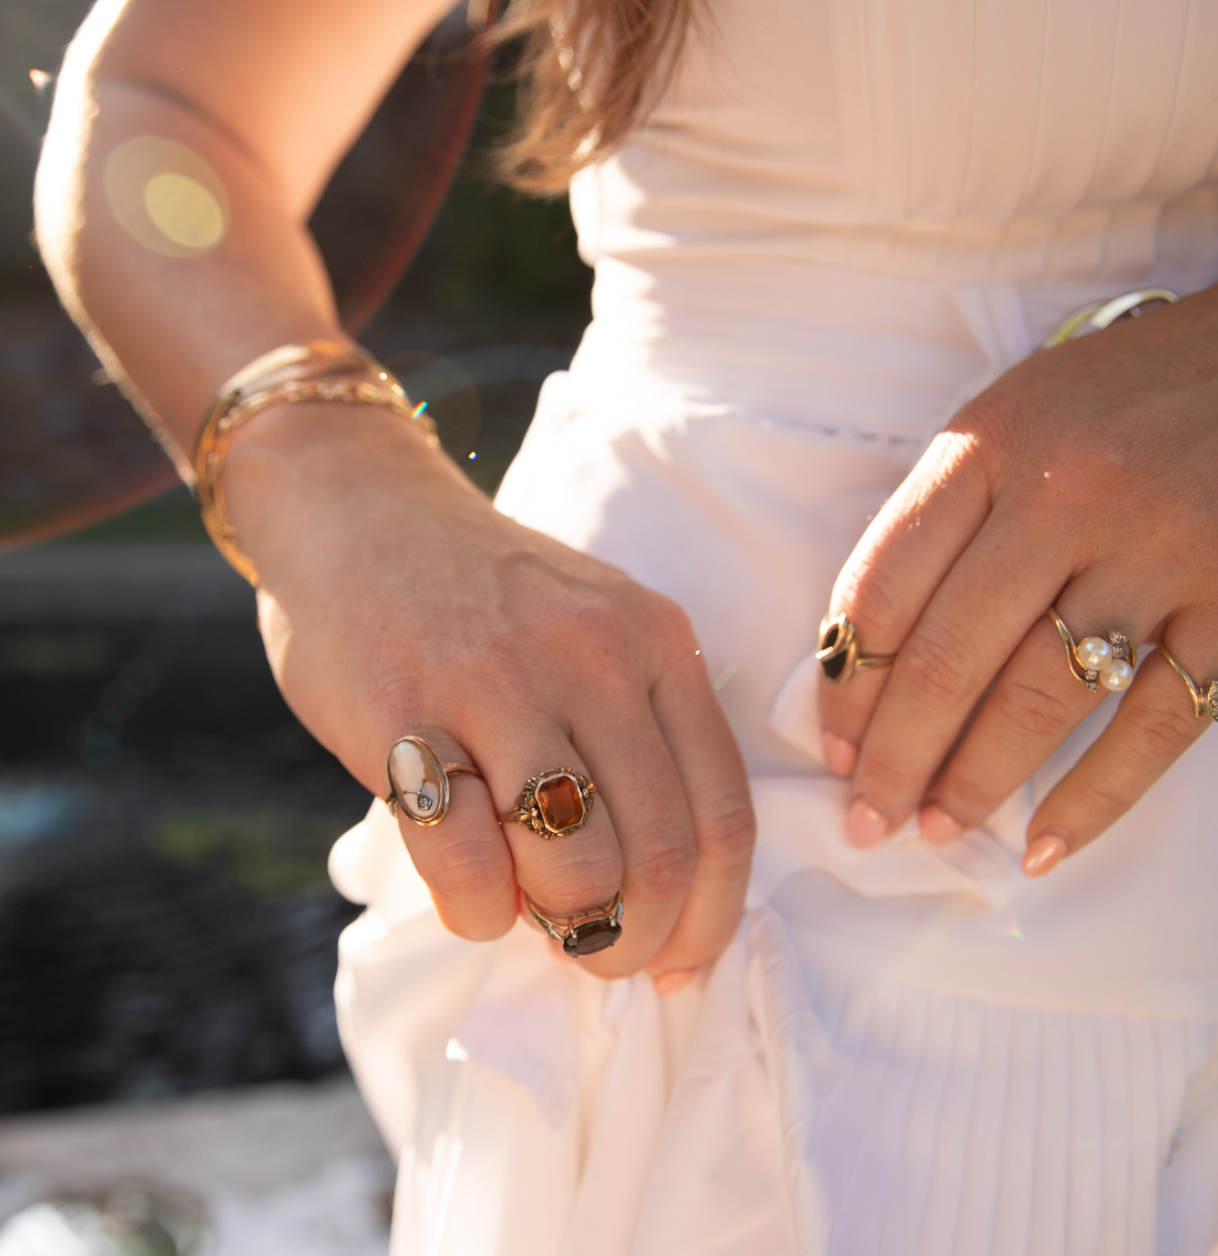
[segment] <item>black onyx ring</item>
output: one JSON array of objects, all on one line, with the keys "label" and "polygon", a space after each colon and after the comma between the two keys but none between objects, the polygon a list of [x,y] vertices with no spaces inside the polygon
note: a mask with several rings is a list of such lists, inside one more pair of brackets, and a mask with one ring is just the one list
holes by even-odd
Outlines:
[{"label": "black onyx ring", "polygon": [[512,808],[498,815],[501,823],[514,822],[525,826],[544,839],[550,840],[571,835],[586,824],[595,794],[595,784],[582,774],[569,767],[545,771],[527,781]]},{"label": "black onyx ring", "polygon": [[387,766],[390,790],[383,800],[394,815],[400,810],[417,825],[428,826],[439,823],[447,813],[451,794],[450,777],[459,774],[481,775],[473,765],[459,762],[444,762],[425,739],[417,735],[407,735],[395,742],[389,752]]},{"label": "black onyx ring", "polygon": [[551,916],[541,910],[526,893],[524,898],[533,919],[552,939],[561,943],[565,954],[574,957],[587,956],[613,946],[620,937],[624,906],[622,892],[620,888],[610,902],[592,910],[563,917]]},{"label": "black onyx ring", "polygon": [[889,667],[896,655],[862,655],[859,650],[855,627],[844,613],[831,618],[827,617],[821,622],[816,659],[826,680],[832,684],[844,684],[855,672]]}]

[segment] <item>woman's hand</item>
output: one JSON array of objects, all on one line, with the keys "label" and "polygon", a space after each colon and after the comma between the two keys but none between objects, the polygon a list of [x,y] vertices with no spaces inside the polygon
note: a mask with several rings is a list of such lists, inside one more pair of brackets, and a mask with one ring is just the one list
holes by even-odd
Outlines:
[{"label": "woman's hand", "polygon": [[[618,945],[580,963],[604,977],[647,968],[663,986],[714,957],[728,942],[741,914],[754,829],[743,767],[682,611],[619,572],[500,516],[452,464],[398,418],[369,407],[294,406],[265,412],[239,432],[230,453],[225,480],[233,523],[261,575],[260,622],[275,677],[296,714],[371,792],[387,794],[387,749],[405,733],[422,733],[444,760],[473,761],[484,777],[455,776],[449,814],[432,828],[399,816],[402,835],[447,927],[468,939],[485,940],[504,934],[518,916],[518,885],[548,913],[561,916],[603,905],[622,887],[627,911]],[[585,827],[569,837],[546,841],[517,823],[498,824],[529,777],[565,766],[592,778],[598,790]]]},{"label": "woman's hand", "polygon": [[[968,405],[939,436],[869,527],[834,584],[830,613],[847,613],[867,654],[897,653],[891,670],[862,671],[840,686],[821,685],[826,760],[838,774],[853,776],[846,834],[858,845],[873,845],[918,809],[924,837],[941,842],[982,821],[1044,762],[1106,693],[1092,694],[1070,674],[1062,641],[1046,610],[1053,604],[1077,641],[1118,629],[1134,643],[1162,643],[1200,685],[1218,671],[1218,298],[1212,290],[1029,357]],[[1045,799],[1030,821],[1024,870],[1037,876],[1105,831],[1210,725],[1197,717],[1185,684],[1158,650],[1145,658],[1105,732]]]}]

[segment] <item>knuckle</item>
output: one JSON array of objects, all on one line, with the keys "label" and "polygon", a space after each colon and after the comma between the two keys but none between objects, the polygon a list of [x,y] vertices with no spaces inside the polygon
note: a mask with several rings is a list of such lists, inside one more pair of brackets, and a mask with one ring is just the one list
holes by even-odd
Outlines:
[{"label": "knuckle", "polygon": [[850,618],[859,628],[860,634],[866,634],[871,649],[871,638],[883,642],[899,619],[899,607],[895,584],[895,573],[890,574],[882,560],[882,555],[876,553],[848,580],[843,592]]},{"label": "knuckle", "polygon": [[632,888],[646,898],[663,900],[684,897],[693,882],[698,860],[697,853],[693,845],[669,843],[664,845],[656,845],[632,861],[630,869]]},{"label": "knuckle", "polygon": [[1098,816],[1106,821],[1125,812],[1136,800],[1137,794],[1122,787],[1119,772],[1091,775],[1076,784],[1077,793],[1076,798],[1080,811],[1094,822]]},{"label": "knuckle", "polygon": [[933,632],[921,631],[912,636],[901,649],[897,659],[897,666],[901,666],[923,696],[934,702],[949,703],[961,696],[973,662],[973,646],[953,630],[940,625]]},{"label": "knuckle", "polygon": [[707,817],[700,820],[697,826],[698,856],[719,865],[734,866],[751,860],[756,835],[756,819],[750,802],[746,796],[725,801]]},{"label": "knuckle", "polygon": [[890,750],[876,746],[868,746],[855,778],[861,791],[871,803],[885,811],[884,800],[903,799],[913,790],[916,782],[914,770],[904,757],[893,754]]},{"label": "knuckle", "polygon": [[507,874],[507,865],[502,852],[487,842],[471,841],[452,841],[445,845],[427,871],[427,880],[436,894],[455,903],[483,900],[502,890]]},{"label": "knuckle", "polygon": [[1058,695],[1039,685],[1025,681],[1012,681],[998,686],[993,698],[999,715],[1007,723],[1020,731],[1039,738],[1057,736],[1071,728],[1076,719],[1068,703]]},{"label": "knuckle", "polygon": [[620,860],[615,851],[607,851],[603,854],[585,857],[576,865],[559,866],[541,871],[536,878],[536,893],[530,892],[535,901],[557,914],[574,913],[589,910],[607,902],[616,892],[621,883],[622,873]]},{"label": "knuckle", "polygon": [[1191,710],[1185,710],[1182,703],[1179,709],[1156,706],[1147,706],[1129,712],[1131,740],[1151,756],[1173,758],[1189,746],[1197,735],[1198,724]]}]

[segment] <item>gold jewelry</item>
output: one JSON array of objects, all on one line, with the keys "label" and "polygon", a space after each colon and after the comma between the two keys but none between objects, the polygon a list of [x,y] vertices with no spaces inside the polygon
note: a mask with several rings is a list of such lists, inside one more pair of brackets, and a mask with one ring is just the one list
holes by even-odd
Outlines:
[{"label": "gold jewelry", "polygon": [[481,777],[481,773],[473,765],[459,762],[444,762],[424,738],[417,735],[405,735],[392,745],[388,754],[387,767],[390,789],[384,800],[390,811],[396,815],[399,809],[417,825],[426,826],[438,824],[447,814],[451,794],[450,777],[462,773]]},{"label": "gold jewelry", "polygon": [[869,656],[859,653],[855,627],[844,613],[832,618],[826,617],[820,625],[818,647],[815,657],[826,680],[832,684],[845,684],[856,671],[872,670],[891,666],[896,654]]},{"label": "gold jewelry", "polygon": [[1093,693],[1098,691],[1101,684],[1110,691],[1117,692],[1127,689],[1132,682],[1137,662],[1137,651],[1126,636],[1116,631],[1110,631],[1105,639],[1098,636],[1089,636],[1076,644],[1070,631],[1054,607],[1050,606],[1047,612],[1057,628],[1065,648],[1071,673],[1083,686]]},{"label": "gold jewelry", "polygon": [[562,943],[564,952],[573,957],[587,956],[614,945],[621,935],[621,923],[624,913],[623,895],[620,888],[611,901],[602,907],[564,917],[552,917],[542,911],[527,894],[522,895],[535,922],[553,939]]},{"label": "gold jewelry", "polygon": [[498,816],[501,823],[514,822],[525,826],[541,837],[548,840],[571,835],[586,824],[596,791],[594,782],[569,767],[545,771],[527,781],[513,807]]},{"label": "gold jewelry", "polygon": [[1186,684],[1194,706],[1195,715],[1199,718],[1203,718],[1207,715],[1218,723],[1218,681],[1204,682],[1204,688],[1196,683],[1165,646],[1160,643],[1159,650],[1164,658]]},{"label": "gold jewelry", "polygon": [[1160,304],[1175,303],[1179,299],[1176,293],[1166,288],[1151,288],[1132,291],[1107,300],[1097,300],[1084,305],[1067,316],[1043,342],[1042,348],[1051,348],[1064,343],[1088,328],[1101,330],[1121,319],[1138,317],[1148,309]]},{"label": "gold jewelry", "polygon": [[438,444],[432,419],[423,416],[423,406],[411,406],[399,382],[362,348],[318,339],[301,345],[286,345],[257,358],[230,378],[221,388],[206,415],[193,461],[196,495],[207,531],[226,560],[251,584],[258,585],[258,572],[239,544],[227,514],[222,475],[225,458],[235,429],[259,412],[274,405],[321,401],[381,406],[422,426],[431,445]]}]

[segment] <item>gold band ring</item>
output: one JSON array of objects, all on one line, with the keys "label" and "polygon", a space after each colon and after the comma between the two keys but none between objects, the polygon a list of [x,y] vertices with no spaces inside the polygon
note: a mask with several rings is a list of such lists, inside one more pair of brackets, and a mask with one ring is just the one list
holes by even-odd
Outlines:
[{"label": "gold band ring", "polygon": [[586,824],[596,792],[595,784],[580,773],[571,768],[559,768],[544,772],[528,780],[512,808],[498,815],[501,823],[518,823],[530,829],[539,836],[548,840],[571,835]]},{"label": "gold band ring", "polygon": [[1164,645],[1160,644],[1158,648],[1164,658],[1185,683],[1194,706],[1195,715],[1199,718],[1203,718],[1207,715],[1218,723],[1218,681],[1211,681],[1203,685],[1198,685]]},{"label": "gold band ring", "polygon": [[1139,317],[1147,310],[1162,304],[1175,303],[1179,298],[1175,292],[1163,287],[1132,291],[1107,300],[1095,300],[1072,312],[1042,343],[1042,348],[1051,348],[1062,344],[1088,330],[1101,330],[1120,320]]},{"label": "gold band ring", "polygon": [[830,684],[844,684],[857,671],[876,669],[890,666],[895,658],[895,654],[867,656],[859,652],[855,627],[844,613],[831,618],[826,617],[820,625],[818,648],[815,656],[824,677]]},{"label": "gold band ring", "polygon": [[1137,651],[1124,634],[1110,630],[1106,639],[1098,636],[1088,636],[1076,644],[1070,631],[1054,607],[1050,606],[1047,612],[1057,629],[1064,645],[1071,674],[1086,688],[1093,693],[1098,691],[1100,684],[1113,693],[1127,689],[1132,682],[1137,662]]},{"label": "gold band ring", "polygon": [[553,939],[561,943],[566,954],[575,957],[590,955],[614,945],[621,935],[621,923],[624,913],[623,895],[620,888],[610,902],[601,907],[564,917],[553,917],[543,912],[528,895],[524,893],[524,899],[535,922]]},{"label": "gold band ring", "polygon": [[445,816],[449,806],[451,790],[449,777],[463,773],[481,777],[478,769],[467,763],[442,761],[437,753],[422,736],[408,734],[395,742],[388,753],[387,768],[390,790],[383,800],[394,815],[400,810],[416,824],[423,826],[438,824]]}]

